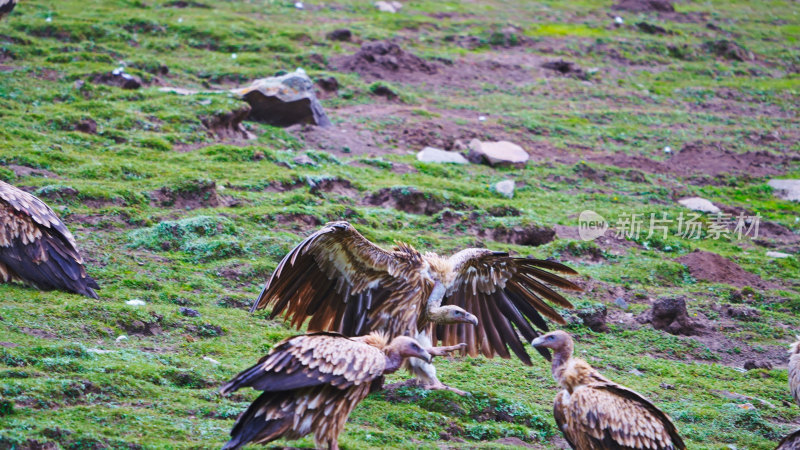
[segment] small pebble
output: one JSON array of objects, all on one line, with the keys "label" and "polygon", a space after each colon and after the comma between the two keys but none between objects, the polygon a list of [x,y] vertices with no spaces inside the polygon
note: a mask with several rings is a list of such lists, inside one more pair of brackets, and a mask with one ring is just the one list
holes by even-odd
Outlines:
[{"label": "small pebble", "polygon": [[120,342],[124,340],[128,340],[128,337],[124,335],[119,335],[115,340],[116,342]]},{"label": "small pebble", "polygon": [[624,24],[624,20],[619,16],[616,16],[614,20],[615,23],[620,25]]},{"label": "small pebble", "polygon": [[179,309],[179,313],[185,316],[190,317],[200,317],[200,313],[197,311],[193,309],[184,307],[180,307]]},{"label": "small pebble", "polygon": [[138,299],[134,299],[124,302],[128,305],[133,306],[142,306],[146,305],[146,302],[142,300]]},{"label": "small pebble", "polygon": [[296,2],[294,5],[296,9],[300,9],[300,10],[304,9],[304,5],[303,2]]},{"label": "small pebble", "polygon": [[211,363],[216,365],[220,364],[220,362],[214,359],[207,356],[205,356],[202,358],[206,361],[211,362]]},{"label": "small pebble", "polygon": [[669,146],[665,146],[663,150],[666,153],[671,153],[672,151],[671,147]]},{"label": "small pebble", "polygon": [[231,54],[231,58],[233,59],[237,59],[237,57],[238,57],[236,53],[232,53],[234,54]]},{"label": "small pebble", "polygon": [[478,120],[482,122],[487,120],[487,117],[485,116],[480,116],[479,115]]}]

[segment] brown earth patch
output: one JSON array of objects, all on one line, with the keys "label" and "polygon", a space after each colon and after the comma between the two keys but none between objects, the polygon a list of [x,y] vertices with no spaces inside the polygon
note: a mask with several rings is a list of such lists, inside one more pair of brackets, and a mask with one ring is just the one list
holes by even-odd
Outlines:
[{"label": "brown earth patch", "polygon": [[275,217],[276,222],[285,227],[289,227],[302,230],[307,230],[319,227],[323,223],[320,219],[312,215],[291,213],[293,214],[282,214]]},{"label": "brown earth patch", "polygon": [[160,324],[161,316],[156,316],[154,321],[150,322],[144,322],[140,320],[135,320],[128,322],[119,322],[118,325],[126,331],[129,335],[136,336],[157,336],[163,334],[163,330]]},{"label": "brown earth patch", "polygon": [[254,139],[256,136],[247,130],[241,122],[247,118],[251,110],[251,106],[244,104],[235,110],[215,114],[211,116],[201,117],[202,124],[208,129],[210,134],[220,139],[230,139],[235,140],[242,139],[247,140]]},{"label": "brown earth patch", "polygon": [[48,170],[13,164],[10,164],[4,167],[6,167],[14,172],[17,177],[34,176],[47,178],[60,179],[61,177],[54,173]]},{"label": "brown earth patch", "polygon": [[674,12],[675,10],[671,0],[621,0],[613,6],[614,9],[632,12]]},{"label": "brown earth patch", "polygon": [[651,309],[645,312],[636,319],[641,323],[649,323],[654,329],[665,331],[674,335],[700,335],[706,332],[702,323],[698,321],[690,320],[686,307],[686,300],[683,298],[665,298],[656,300],[653,304]]},{"label": "brown earth patch", "polygon": [[533,246],[540,246],[555,240],[556,233],[554,229],[537,225],[528,225],[526,226],[500,227],[489,229],[481,229],[475,234],[479,237],[484,238],[488,238],[495,241],[518,245]]},{"label": "brown earth patch", "polygon": [[413,187],[396,187],[392,188],[384,188],[365,197],[363,202],[369,205],[386,207],[395,209],[409,213],[431,215],[437,213],[445,208],[446,204],[441,200],[429,194],[423,192]]},{"label": "brown earth patch", "polygon": [[[617,230],[609,228],[604,235],[597,238],[591,241],[604,252],[613,255],[618,256],[626,254],[629,248],[641,248],[640,244],[628,240],[621,236],[618,236]],[[558,225],[554,225],[557,239],[564,239],[581,240],[577,227]]]},{"label": "brown earth patch", "polygon": [[767,288],[772,287],[772,283],[769,283],[763,280],[757,275],[746,271],[737,264],[731,260],[714,253],[698,250],[696,250],[676,259],[676,261],[686,266],[693,278],[700,280],[727,284],[739,287],[749,286]]},{"label": "brown earth patch", "polygon": [[58,339],[59,337],[57,334],[44,330],[25,327],[20,327],[19,331],[25,334],[39,338],[48,339]]},{"label": "brown earth patch", "polygon": [[149,193],[152,206],[166,207],[170,207],[182,209],[193,209],[224,206],[233,206],[236,202],[231,199],[219,195],[216,189],[216,182],[207,180],[195,180],[189,185],[175,189],[166,186]]},{"label": "brown earth patch", "polygon": [[585,156],[586,160],[594,163],[641,170],[645,172],[662,174],[667,173],[685,177],[698,176],[717,177],[724,174],[738,174],[758,178],[782,173],[790,161],[794,161],[800,158],[783,155],[777,155],[764,151],[737,153],[717,146],[713,146],[700,143],[686,144],[681,151],[665,161],[658,161],[642,156],[618,153],[614,154],[598,154]]},{"label": "brown earth patch", "polygon": [[311,194],[320,195],[320,193],[330,193],[342,196],[353,198],[358,194],[358,191],[348,179],[338,178],[326,178],[319,180],[309,180]]},{"label": "brown earth patch", "polygon": [[410,77],[417,75],[425,76],[437,73],[437,65],[404,50],[394,43],[386,41],[376,41],[363,44],[359,51],[352,55],[333,59],[332,64],[337,70],[348,72],[355,72],[368,81],[381,80],[404,82]]}]

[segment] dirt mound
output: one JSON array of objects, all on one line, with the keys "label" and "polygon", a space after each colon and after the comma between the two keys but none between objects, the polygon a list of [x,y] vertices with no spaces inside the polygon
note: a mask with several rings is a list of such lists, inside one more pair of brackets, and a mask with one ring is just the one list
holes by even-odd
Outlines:
[{"label": "dirt mound", "polygon": [[321,220],[315,216],[304,214],[294,214],[285,214],[276,216],[276,221],[283,226],[290,226],[298,228],[302,230],[306,230],[318,227],[322,224]]},{"label": "dirt mound", "polygon": [[747,286],[766,287],[768,284],[757,275],[747,272],[734,262],[717,254],[700,250],[696,250],[675,260],[686,266],[691,274],[695,279],[719,283],[723,283],[739,287]]},{"label": "dirt mound", "polygon": [[535,225],[527,225],[529,226],[500,227],[492,229],[481,229],[478,233],[478,237],[487,237],[495,241],[508,243],[517,245],[536,246],[543,245],[552,241],[555,239],[556,233],[554,229]]},{"label": "dirt mound", "polygon": [[559,59],[560,60],[549,61],[542,64],[541,67],[555,72],[563,76],[568,76],[580,78],[585,78],[586,76],[585,72],[576,63]]},{"label": "dirt mound", "polygon": [[310,180],[309,183],[311,185],[310,190],[311,194],[320,195],[321,192],[330,193],[348,197],[353,197],[359,192],[348,179],[338,178],[324,178],[320,180]]},{"label": "dirt mound", "polygon": [[409,213],[430,215],[435,214],[442,210],[446,206],[443,201],[431,195],[412,187],[395,187],[393,188],[384,188],[366,197],[364,201],[369,205],[378,206],[389,207]]},{"label": "dirt mound", "polygon": [[431,75],[437,73],[437,66],[415,55],[405,51],[396,44],[385,41],[376,41],[363,44],[360,50],[353,55],[341,58],[337,61],[334,61],[334,65],[338,70],[357,73],[367,80],[407,81],[409,74],[418,74]]},{"label": "dirt mound", "polygon": [[687,312],[685,299],[681,298],[668,298],[664,299],[660,299],[653,303],[652,308],[641,315],[637,320],[641,323],[650,323],[656,329],[664,331],[676,335],[694,335],[701,334],[703,326],[698,322],[694,322],[690,320]]},{"label": "dirt mound", "polygon": [[681,151],[665,161],[657,161],[643,156],[620,154],[622,153],[588,156],[586,160],[596,163],[640,170],[651,173],[669,173],[680,176],[702,176],[715,177],[725,174],[747,175],[751,177],[763,177],[781,173],[780,167],[786,165],[790,159],[784,156],[772,154],[766,151],[738,153],[715,146],[699,143],[686,144]]},{"label": "dirt mound", "polygon": [[192,180],[187,182],[181,183],[177,186],[171,187],[166,186],[149,193],[151,202],[154,206],[167,207],[171,207],[183,209],[194,209],[208,207],[217,207],[223,204],[222,198],[218,195],[215,182],[208,180]]},{"label": "dirt mound", "polygon": [[674,12],[674,7],[671,0],[621,0],[613,6],[613,9],[634,12]]},{"label": "dirt mound", "polygon": [[202,124],[208,129],[210,133],[221,139],[255,139],[254,135],[244,128],[242,121],[248,117],[251,111],[250,105],[242,105],[241,107],[230,111],[217,113],[211,116],[201,117]]}]

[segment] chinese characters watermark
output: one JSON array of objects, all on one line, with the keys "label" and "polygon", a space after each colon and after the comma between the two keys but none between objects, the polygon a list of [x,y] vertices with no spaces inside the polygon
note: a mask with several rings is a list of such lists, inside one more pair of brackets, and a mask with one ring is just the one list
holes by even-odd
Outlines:
[{"label": "chinese characters watermark", "polygon": [[648,240],[654,236],[665,239],[670,235],[687,239],[697,240],[702,238],[705,231],[705,236],[714,240],[725,239],[741,239],[749,236],[752,240],[758,237],[760,214],[749,216],[741,213],[737,216],[722,212],[708,216],[707,220],[702,220],[702,215],[698,213],[680,213],[675,219],[664,213],[625,213],[620,215],[612,227],[604,217],[594,211],[586,210],[579,214],[578,234],[582,240],[590,241],[605,235],[610,228],[617,238],[638,239],[642,237]]}]

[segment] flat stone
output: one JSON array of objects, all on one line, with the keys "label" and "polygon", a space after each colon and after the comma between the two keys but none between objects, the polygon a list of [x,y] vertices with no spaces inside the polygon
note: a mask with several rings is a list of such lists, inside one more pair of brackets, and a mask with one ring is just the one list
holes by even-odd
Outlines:
[{"label": "flat stone", "polygon": [[239,95],[250,104],[251,109],[248,119],[267,123],[271,125],[285,127],[301,123],[313,124],[323,127],[332,126],[314,92],[314,84],[301,68],[293,72],[282,76],[257,79],[248,86],[231,90],[232,93]]},{"label": "flat stone", "polygon": [[375,7],[382,12],[395,13],[402,8],[402,3],[395,1],[390,2],[384,1],[379,1],[375,3]]},{"label": "flat stone", "polygon": [[679,200],[678,203],[691,210],[700,212],[704,212],[714,214],[719,213],[720,209],[711,202],[709,200],[698,197],[691,197]]},{"label": "flat stone", "polygon": [[417,160],[422,162],[441,163],[467,164],[468,160],[461,154],[457,152],[452,152],[439,149],[432,147],[426,147],[417,153]]},{"label": "flat stone", "polygon": [[494,190],[498,193],[508,198],[513,198],[515,186],[515,182],[512,180],[504,180],[499,182],[494,185]]},{"label": "flat stone", "polygon": [[783,200],[800,202],[800,180],[796,179],[773,179],[768,182],[768,185],[773,188],[775,196]]},{"label": "flat stone", "polygon": [[315,166],[317,165],[317,163],[307,155],[300,155],[300,156],[293,158],[293,162],[300,165]]},{"label": "flat stone", "polygon": [[489,142],[482,142],[474,138],[469,144],[470,151],[468,158],[471,162],[484,163],[494,166],[512,165],[518,167],[524,167],[529,158],[528,153],[520,146],[507,141]]},{"label": "flat stone", "polygon": [[781,252],[773,251],[769,251],[765,253],[767,257],[775,258],[779,259],[788,258],[792,256],[793,255]]}]

